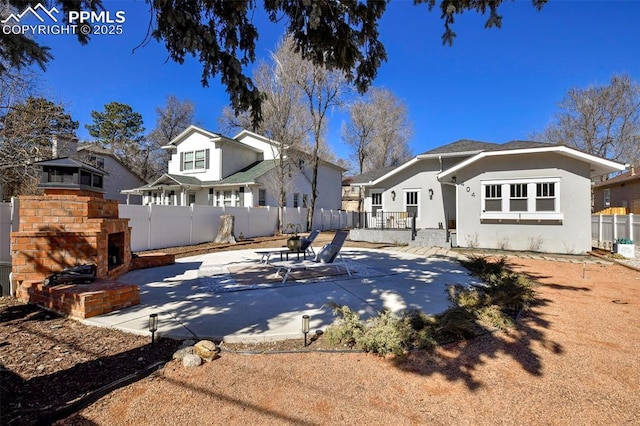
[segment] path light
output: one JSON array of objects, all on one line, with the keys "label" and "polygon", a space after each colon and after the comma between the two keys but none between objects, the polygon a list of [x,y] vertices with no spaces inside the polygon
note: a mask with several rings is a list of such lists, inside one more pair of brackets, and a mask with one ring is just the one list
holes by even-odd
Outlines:
[{"label": "path light", "polygon": [[154,314],[150,314],[148,327],[150,332],[151,332],[152,338],[152,345],[154,344],[155,336],[155,332],[157,331],[158,327],[158,317],[157,313],[152,313]]},{"label": "path light", "polygon": [[307,334],[309,333],[310,327],[310,319],[309,315],[303,315],[302,318],[302,331],[304,334],[304,347],[307,347]]}]

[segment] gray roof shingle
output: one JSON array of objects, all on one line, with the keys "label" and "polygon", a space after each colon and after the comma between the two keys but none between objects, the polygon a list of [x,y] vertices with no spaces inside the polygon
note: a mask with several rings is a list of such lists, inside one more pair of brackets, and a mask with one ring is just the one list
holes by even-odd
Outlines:
[{"label": "gray roof shingle", "polygon": [[279,160],[262,160],[254,163],[228,176],[217,183],[222,184],[232,184],[251,183],[256,181],[256,179],[273,169],[278,164]]},{"label": "gray roof shingle", "polygon": [[443,154],[456,153],[479,151],[482,151],[499,145],[494,143],[478,141],[474,140],[462,139],[443,146],[427,151],[419,155]]}]

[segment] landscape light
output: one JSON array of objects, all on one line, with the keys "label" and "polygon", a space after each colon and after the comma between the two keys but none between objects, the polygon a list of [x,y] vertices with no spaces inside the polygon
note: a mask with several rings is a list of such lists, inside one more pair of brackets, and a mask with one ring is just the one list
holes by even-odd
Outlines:
[{"label": "landscape light", "polygon": [[310,327],[310,319],[309,315],[303,315],[302,318],[302,331],[304,334],[304,347],[307,347],[307,334],[309,333]]},{"label": "landscape light", "polygon": [[152,334],[152,345],[154,344],[155,336],[155,332],[157,331],[158,327],[158,317],[157,313],[150,314],[148,326],[149,330]]}]

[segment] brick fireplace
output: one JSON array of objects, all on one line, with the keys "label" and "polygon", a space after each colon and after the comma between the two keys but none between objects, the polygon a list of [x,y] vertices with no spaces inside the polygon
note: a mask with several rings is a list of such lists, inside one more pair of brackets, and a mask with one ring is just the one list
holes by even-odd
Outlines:
[{"label": "brick fireplace", "polygon": [[[114,281],[129,270],[132,258],[130,241],[131,231],[127,219],[118,218],[118,201],[105,199],[101,190],[104,172],[69,159],[59,159],[44,163],[41,187],[45,193],[35,196],[20,196],[19,201],[19,230],[12,233],[12,281],[17,284],[16,294],[21,300],[39,304],[62,313],[84,318],[141,303],[138,286],[118,283]],[[43,285],[44,279],[53,273],[81,264],[92,264],[96,266],[96,282],[86,285],[61,285],[49,288]]]},{"label": "brick fireplace", "polygon": [[19,230],[12,234],[13,281],[41,281],[49,275],[69,267],[85,264],[96,264],[96,278],[109,279],[116,279],[128,271],[131,259],[130,240],[130,229],[127,219],[118,218],[118,201],[102,199],[102,194],[85,191],[55,190],[46,189],[43,196],[23,196],[19,198],[20,207],[19,211],[20,219]]}]

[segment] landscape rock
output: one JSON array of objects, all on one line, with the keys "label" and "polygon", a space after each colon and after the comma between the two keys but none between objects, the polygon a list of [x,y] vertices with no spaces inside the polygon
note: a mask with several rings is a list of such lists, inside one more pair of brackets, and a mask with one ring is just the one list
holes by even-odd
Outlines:
[{"label": "landscape rock", "polygon": [[179,349],[173,354],[172,358],[175,360],[181,361],[187,355],[193,354],[194,352],[194,347],[192,346],[187,346]]},{"label": "landscape rock", "polygon": [[183,340],[181,346],[184,347],[192,346],[196,344],[195,340],[191,339]]},{"label": "landscape rock", "polygon": [[195,344],[194,349],[194,353],[201,357],[204,360],[208,362],[213,360],[217,358],[220,351],[218,345],[211,341],[207,340],[202,340]]},{"label": "landscape rock", "polygon": [[202,364],[202,360],[198,355],[192,354],[188,354],[183,357],[182,362],[183,366],[188,368],[201,366],[200,365]]}]

